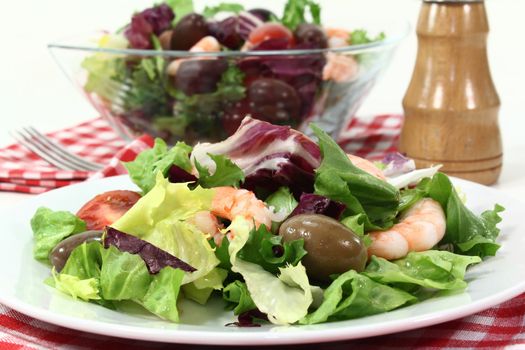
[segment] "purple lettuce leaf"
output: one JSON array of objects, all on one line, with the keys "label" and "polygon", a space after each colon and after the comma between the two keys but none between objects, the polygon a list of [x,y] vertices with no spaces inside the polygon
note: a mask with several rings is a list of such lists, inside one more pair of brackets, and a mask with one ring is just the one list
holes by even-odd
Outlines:
[{"label": "purple lettuce leaf", "polygon": [[139,255],[144,261],[150,274],[156,274],[163,268],[167,266],[180,269],[187,272],[193,272],[197,270],[188,264],[167,252],[137,237],[120,231],[111,227],[107,227],[104,239],[104,248],[108,248],[112,245],[121,251]]},{"label": "purple lettuce leaf", "polygon": [[164,31],[171,27],[171,23],[175,16],[172,9],[165,3],[160,5],[149,8],[133,16],[130,24],[126,29],[124,33],[130,44],[130,47],[136,49],[152,49],[151,36],[152,34],[159,35]]},{"label": "purple lettuce leaf", "polygon": [[342,217],[341,216],[346,208],[345,204],[332,200],[324,196],[308,193],[303,193],[297,206],[288,217],[290,217],[301,214],[320,214],[328,216],[338,220]]},{"label": "purple lettuce leaf", "polygon": [[393,152],[388,154],[380,161],[384,165],[383,174],[387,177],[393,177],[408,173],[416,169],[415,163],[413,159],[408,158],[404,155],[398,152]]},{"label": "purple lettuce leaf", "polygon": [[245,117],[236,132],[226,140],[215,144],[205,143],[199,144],[194,147],[192,154],[192,162],[197,162],[208,169],[212,175],[215,171],[215,164],[208,154],[218,154],[225,155],[245,173],[245,181],[241,186],[252,191],[258,187],[264,188],[273,192],[283,185],[290,188],[292,192],[298,196],[304,192],[313,192],[314,170],[320,165],[321,155],[318,145],[305,135],[287,126],[281,126],[275,125],[248,117]]},{"label": "purple lettuce leaf", "polygon": [[268,321],[267,315],[259,310],[257,309],[253,309],[243,313],[238,316],[238,321],[225,324],[225,326],[249,327],[259,327],[262,325],[255,322],[255,319],[266,321]]},{"label": "purple lettuce leaf", "polygon": [[168,178],[169,182],[173,183],[177,183],[196,182],[198,181],[197,177],[178,166],[174,164],[169,168],[168,173]]}]

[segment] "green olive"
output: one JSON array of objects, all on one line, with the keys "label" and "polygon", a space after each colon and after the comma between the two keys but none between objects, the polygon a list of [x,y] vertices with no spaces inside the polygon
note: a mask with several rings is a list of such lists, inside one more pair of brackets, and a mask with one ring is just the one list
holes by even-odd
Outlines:
[{"label": "green olive", "polygon": [[310,278],[322,282],[326,282],[330,281],[329,276],[333,274],[339,274],[352,269],[358,272],[363,271],[367,260],[367,251],[366,247],[358,235],[336,220],[330,217],[318,214],[302,214],[291,217],[282,223],[279,230],[279,235],[283,237],[283,242],[288,242],[299,239],[304,239],[304,249],[309,253],[301,260]]}]

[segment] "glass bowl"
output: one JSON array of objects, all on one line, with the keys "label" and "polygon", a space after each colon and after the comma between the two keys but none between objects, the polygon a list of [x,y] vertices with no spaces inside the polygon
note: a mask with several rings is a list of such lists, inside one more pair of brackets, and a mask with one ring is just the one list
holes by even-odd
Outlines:
[{"label": "glass bowl", "polygon": [[395,49],[408,32],[409,26],[405,21],[378,24],[377,33],[384,32],[385,39],[371,43],[337,48],[300,50],[196,52],[105,48],[100,46],[101,41],[113,39],[104,32],[54,43],[48,45],[53,56],[63,71],[122,138],[129,140],[144,133],[163,138],[171,145],[180,140],[192,145],[198,142],[216,142],[234,133],[241,120],[247,115],[276,124],[288,125],[309,134],[308,124],[314,122],[335,138],[356,112],[390,61]]}]

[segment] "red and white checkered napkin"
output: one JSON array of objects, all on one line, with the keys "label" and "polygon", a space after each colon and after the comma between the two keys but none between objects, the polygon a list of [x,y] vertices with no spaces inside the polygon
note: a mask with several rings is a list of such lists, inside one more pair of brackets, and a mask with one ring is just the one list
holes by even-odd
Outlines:
[{"label": "red and white checkered napkin", "polygon": [[64,146],[70,151],[88,160],[107,166],[99,175],[94,172],[61,170],[49,164],[21,145],[15,144],[0,149],[0,190],[36,194],[60,187],[83,181],[94,176],[111,176],[125,172],[118,159],[130,162],[139,152],[153,144],[153,139],[146,135],[127,145],[111,128],[109,124],[100,117],[69,128],[47,134],[48,136]]}]

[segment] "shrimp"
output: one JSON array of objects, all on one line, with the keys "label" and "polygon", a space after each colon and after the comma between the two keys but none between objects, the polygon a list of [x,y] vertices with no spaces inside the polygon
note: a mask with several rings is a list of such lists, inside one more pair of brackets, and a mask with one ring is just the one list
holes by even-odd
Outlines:
[{"label": "shrimp", "polygon": [[369,257],[373,255],[390,260],[398,259],[404,257],[411,251],[422,251],[429,250],[439,242],[444,236],[446,227],[446,220],[444,212],[440,204],[432,199],[428,198],[424,198],[416,203],[407,211],[401,216],[401,221],[386,231],[377,231],[368,233],[373,242],[368,249],[368,253]]},{"label": "shrimp", "polygon": [[326,28],[325,30],[327,38],[328,38],[328,46],[331,48],[336,48],[341,47],[348,46],[348,40],[350,37],[350,32],[344,29],[338,28]]},{"label": "shrimp", "polygon": [[211,212],[215,215],[232,221],[237,216],[242,216],[254,222],[256,229],[263,223],[267,227],[271,227],[271,212],[262,201],[258,199],[253,192],[243,189],[237,189],[233,187],[223,187],[214,187],[215,195],[213,199]]},{"label": "shrimp", "polygon": [[370,174],[386,182],[386,178],[382,171],[382,170],[377,167],[371,162],[368,160],[354,155],[348,154],[347,155],[348,157],[353,164],[353,165]]},{"label": "shrimp", "polygon": [[327,62],[323,69],[323,80],[332,80],[340,83],[344,82],[348,82],[355,78],[358,72],[359,68],[357,62],[353,56],[338,54],[332,52],[328,52],[326,56]]},{"label": "shrimp", "polygon": [[218,220],[216,216],[209,211],[199,211],[191,218],[186,221],[194,226],[198,229],[204,233],[214,238],[215,244],[220,245],[224,236],[221,231],[224,227]]},{"label": "shrimp", "polygon": [[[219,43],[213,36],[206,36],[197,42],[194,46],[190,48],[189,52],[218,52],[222,49]],[[189,59],[176,59],[169,64],[166,70],[167,74],[174,76],[178,70],[178,69],[183,62]],[[216,58],[210,57],[196,57],[191,59],[214,59]]]}]

